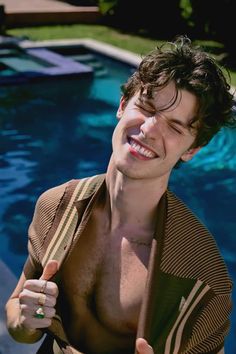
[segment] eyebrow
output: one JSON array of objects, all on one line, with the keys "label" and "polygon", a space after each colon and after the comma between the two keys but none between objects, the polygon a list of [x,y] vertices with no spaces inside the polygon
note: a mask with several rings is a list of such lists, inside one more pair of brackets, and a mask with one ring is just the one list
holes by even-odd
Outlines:
[{"label": "eyebrow", "polygon": [[[172,117],[168,118],[161,112],[166,119],[171,123],[177,124],[177,125],[187,129],[191,128],[191,125],[194,120],[195,117],[192,118],[188,124],[187,124],[183,122],[179,119]],[[149,98],[143,95],[138,97],[137,100],[140,104],[144,104],[148,106],[156,111],[156,107],[153,104],[149,99]]]},{"label": "eyebrow", "polygon": [[139,96],[136,101],[137,103],[137,100],[140,104],[144,104],[147,105],[152,108],[156,110],[155,106],[153,104],[147,97],[143,96]]},{"label": "eyebrow", "polygon": [[[179,126],[185,129],[189,129],[194,128],[192,124],[196,121],[196,117],[195,116],[190,119],[189,123],[187,123],[187,124],[181,121],[180,119],[172,117],[168,118],[165,117],[165,115],[163,116],[171,123],[177,124]],[[136,101],[137,103],[137,101],[141,104],[143,104],[148,106],[154,110],[158,112],[156,109],[156,108],[152,102],[151,102],[149,97],[147,95],[143,94],[141,96],[140,94]],[[159,111],[162,113],[163,115],[163,111]]]}]

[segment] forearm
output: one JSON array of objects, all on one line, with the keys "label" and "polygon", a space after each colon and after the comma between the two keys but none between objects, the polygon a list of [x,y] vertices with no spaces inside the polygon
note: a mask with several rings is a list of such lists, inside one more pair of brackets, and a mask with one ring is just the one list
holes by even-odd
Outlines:
[{"label": "forearm", "polygon": [[43,335],[43,332],[39,329],[30,329],[23,326],[20,319],[21,319],[21,314],[19,302],[18,298],[12,298],[6,303],[6,308],[7,326],[9,333],[16,341],[24,343],[34,343],[38,341]]}]

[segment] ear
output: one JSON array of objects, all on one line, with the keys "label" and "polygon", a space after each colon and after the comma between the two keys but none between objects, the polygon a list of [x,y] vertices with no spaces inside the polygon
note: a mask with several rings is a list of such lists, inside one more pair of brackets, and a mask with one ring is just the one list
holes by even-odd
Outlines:
[{"label": "ear", "polygon": [[125,103],[123,95],[120,100],[120,102],[117,112],[116,116],[118,120],[119,119],[122,117],[124,110],[124,101]]},{"label": "ear", "polygon": [[200,147],[196,147],[194,148],[190,148],[181,156],[181,160],[185,162],[186,162],[192,159],[195,154],[202,148]]}]

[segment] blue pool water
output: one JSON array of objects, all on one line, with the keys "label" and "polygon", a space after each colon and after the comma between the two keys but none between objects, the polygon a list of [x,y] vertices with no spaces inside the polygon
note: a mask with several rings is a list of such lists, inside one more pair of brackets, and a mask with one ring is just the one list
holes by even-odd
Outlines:
[{"label": "blue pool water", "polygon": [[[2,87],[0,93],[0,113],[1,135],[0,154],[0,224],[1,240],[0,257],[18,277],[22,269],[26,255],[27,237],[27,229],[32,217],[35,202],[40,193],[49,188],[72,178],[82,177],[104,172],[111,153],[111,136],[116,122],[115,118],[120,96],[120,86],[133,71],[132,67],[98,56],[95,61],[96,73],[93,79],[60,80],[56,82],[37,83],[29,85]],[[236,155],[236,131],[225,129],[191,161],[175,171],[171,177],[170,186],[193,210],[207,226],[214,235],[234,281],[236,280],[236,221],[235,217],[236,203]],[[235,334],[236,322],[236,309],[232,316],[232,328],[226,343],[226,354],[236,354]],[[236,294],[234,289],[234,304],[236,299]]]}]

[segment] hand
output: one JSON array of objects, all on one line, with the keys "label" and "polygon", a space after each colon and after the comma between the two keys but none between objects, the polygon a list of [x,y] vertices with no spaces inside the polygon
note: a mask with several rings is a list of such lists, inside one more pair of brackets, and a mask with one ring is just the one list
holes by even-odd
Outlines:
[{"label": "hand", "polygon": [[[28,329],[32,330],[49,327],[51,324],[51,320],[55,314],[55,307],[58,294],[58,288],[55,282],[47,281],[53,277],[58,269],[58,262],[54,260],[50,260],[46,265],[40,278],[41,279],[32,279],[26,280],[24,284],[23,289],[19,295],[19,299],[21,311],[19,321],[22,326]],[[36,317],[36,311],[41,307],[41,318]]]},{"label": "hand", "polygon": [[152,348],[144,338],[138,338],[136,341],[136,349],[139,354],[154,354],[153,348]]}]

